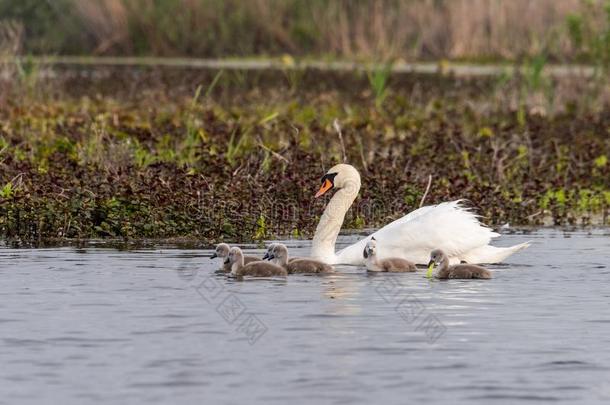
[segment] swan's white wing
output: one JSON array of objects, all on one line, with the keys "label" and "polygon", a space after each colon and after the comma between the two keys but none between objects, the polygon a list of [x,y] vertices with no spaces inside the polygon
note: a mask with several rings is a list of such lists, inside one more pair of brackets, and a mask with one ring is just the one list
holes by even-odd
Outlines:
[{"label": "swan's white wing", "polygon": [[380,258],[398,257],[407,259],[418,264],[424,264],[428,262],[430,253],[433,249],[441,248],[454,261],[467,252],[479,247],[487,245],[492,237],[499,236],[478,221],[477,216],[461,205],[459,200],[431,206],[422,207],[391,223],[353,245],[344,249],[337,254],[337,263],[354,264],[363,264],[363,249],[369,239],[374,236],[377,241],[378,253]]},{"label": "swan's white wing", "polygon": [[[436,204],[431,206],[425,206],[411,212],[387,225],[383,228],[377,231],[355,243],[339,251],[336,255],[334,263],[337,264],[343,264],[360,265],[364,263],[363,252],[367,242],[371,239],[371,237],[379,235],[379,232],[391,226],[407,222],[428,212],[436,208]],[[459,204],[459,201],[454,202]]]},{"label": "swan's white wing", "polygon": [[[437,205],[430,205],[432,206],[427,206],[421,207],[396,220],[387,225],[393,225],[399,223],[403,223],[411,220],[427,213],[437,208],[439,206]],[[452,202],[458,204],[459,203],[459,199],[458,201]]]},{"label": "swan's white wing", "polygon": [[397,221],[379,230],[375,236],[378,241],[378,254],[382,257],[402,257],[420,264],[424,264],[428,262],[432,249],[441,249],[451,258],[457,258],[473,249],[483,246],[488,245],[492,238],[499,235],[482,225],[475,214],[456,201],[454,202],[442,203],[407,221]]}]

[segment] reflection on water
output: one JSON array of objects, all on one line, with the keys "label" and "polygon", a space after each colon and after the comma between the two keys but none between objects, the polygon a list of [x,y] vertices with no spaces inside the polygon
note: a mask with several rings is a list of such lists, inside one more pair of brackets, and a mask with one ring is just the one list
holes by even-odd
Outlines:
[{"label": "reflection on water", "polygon": [[[495,277],[488,281],[476,280],[428,281],[423,273],[367,275],[361,267],[342,267],[337,274],[322,276],[290,276],[287,281],[234,282],[212,273],[219,264],[206,258],[210,251],[163,248],[122,251],[102,247],[42,249],[1,249],[0,334],[0,403],[78,403],[99,401],[129,403],[287,403],[399,403],[421,401],[427,403],[512,403],[519,400],[554,402],[607,401],[610,397],[610,238],[608,230],[578,231],[541,230],[502,236],[504,246],[533,239],[533,247],[492,268]],[[287,241],[293,255],[306,255],[309,247],[307,242]],[[347,245],[357,237],[344,235],[339,242]],[[261,249],[247,249],[247,254],[264,254]]]}]

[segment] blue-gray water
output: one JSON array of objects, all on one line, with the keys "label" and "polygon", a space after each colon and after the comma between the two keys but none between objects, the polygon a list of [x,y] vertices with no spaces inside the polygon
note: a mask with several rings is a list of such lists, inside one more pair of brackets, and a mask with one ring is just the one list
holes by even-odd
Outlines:
[{"label": "blue-gray water", "polygon": [[[163,248],[122,251],[104,248],[0,249],[0,404],[41,403],[83,404],[90,403],[286,404],[324,403],[513,403],[518,400],[534,402],[603,403],[610,399],[610,230],[577,231],[541,230],[502,236],[499,246],[533,240],[531,248],[510,258],[503,266],[490,266],[495,277],[489,281],[461,280],[431,282],[419,274],[367,275],[362,268],[344,267],[331,277],[291,276],[285,281],[257,281],[235,282],[211,274],[219,264],[205,257],[210,251]],[[307,242],[288,242],[294,255],[307,254]],[[340,242],[350,244],[352,237],[344,236]]]}]

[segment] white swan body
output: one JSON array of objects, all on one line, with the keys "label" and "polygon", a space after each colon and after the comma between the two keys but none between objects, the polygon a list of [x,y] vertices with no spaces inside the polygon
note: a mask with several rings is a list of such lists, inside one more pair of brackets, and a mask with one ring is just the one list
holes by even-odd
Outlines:
[{"label": "white swan body", "polygon": [[512,254],[529,246],[529,242],[504,248],[489,245],[491,239],[500,235],[480,223],[476,215],[461,205],[461,201],[446,202],[436,205],[422,207],[387,225],[356,243],[335,253],[335,244],[346,213],[358,194],[360,187],[360,175],[353,166],[345,164],[339,164],[330,169],[323,179],[323,184],[317,196],[321,195],[332,188],[338,189],[327,206],[320,220],[312,242],[311,257],[330,264],[364,265],[363,249],[372,236],[377,240],[377,254],[380,259],[398,257],[420,264],[428,263],[431,250],[441,249],[448,255],[451,265],[463,261],[470,263],[499,263]]}]

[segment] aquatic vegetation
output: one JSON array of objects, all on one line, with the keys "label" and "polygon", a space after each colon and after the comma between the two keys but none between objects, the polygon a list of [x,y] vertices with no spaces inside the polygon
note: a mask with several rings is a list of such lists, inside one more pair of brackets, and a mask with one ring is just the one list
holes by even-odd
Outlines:
[{"label": "aquatic vegetation", "polygon": [[594,160],[594,166],[599,169],[606,167],[608,160],[606,156],[605,155],[601,155]]},{"label": "aquatic vegetation", "polygon": [[257,226],[255,234],[253,235],[252,239],[257,240],[262,240],[266,238],[267,236],[267,228],[265,216],[261,214],[258,218],[256,222],[256,226]]},{"label": "aquatic vegetation", "polygon": [[[384,95],[382,110],[378,107],[367,75],[305,71],[296,97],[291,91],[291,83],[276,80],[279,72],[242,72],[238,83],[228,73],[170,70],[139,71],[119,70],[85,80],[68,75],[30,94],[20,94],[17,87],[5,89],[6,108],[0,110],[0,236],[13,240],[40,241],[68,238],[167,238],[184,237],[206,241],[263,239],[277,236],[310,237],[324,204],[312,198],[320,176],[331,165],[344,159],[361,169],[366,185],[345,219],[345,226],[358,229],[380,225],[418,207],[431,174],[433,178],[426,204],[458,198],[469,198],[487,222],[519,224],[607,223],[610,204],[610,123],[610,113],[603,103],[588,111],[579,102],[582,91],[565,92],[553,102],[558,104],[578,103],[578,109],[558,108],[544,115],[535,112],[525,97],[522,119],[517,118],[513,105],[500,95],[493,81],[458,80],[442,76],[392,75],[392,91]],[[503,84],[507,99],[518,93],[522,83],[512,79]]]},{"label": "aquatic vegetation", "polygon": [[7,183],[0,190],[0,197],[1,197],[5,199],[10,199],[13,195],[14,192],[13,187],[11,182]]},{"label": "aquatic vegetation", "polygon": [[392,65],[391,63],[387,63],[376,67],[367,73],[368,80],[373,91],[377,108],[380,108],[388,93],[388,83],[390,76]]}]

